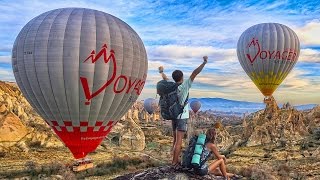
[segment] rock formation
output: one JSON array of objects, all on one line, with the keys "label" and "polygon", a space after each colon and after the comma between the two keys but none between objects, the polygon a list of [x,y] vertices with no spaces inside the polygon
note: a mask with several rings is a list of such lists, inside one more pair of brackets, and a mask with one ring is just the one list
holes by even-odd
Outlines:
[{"label": "rock formation", "polygon": [[130,109],[123,117],[113,128],[112,130],[106,138],[114,144],[124,149],[131,150],[142,151],[145,147],[145,137],[143,132],[141,128],[137,123],[137,119],[136,122],[132,117],[132,110]]},{"label": "rock formation", "polygon": [[271,97],[271,101],[266,104],[265,110],[260,111],[246,118],[243,124],[244,128],[242,136],[247,139],[247,146],[263,145],[270,143],[280,143],[284,141],[287,143],[295,144],[305,136],[309,134],[308,130],[310,126],[315,127],[317,120],[316,116],[317,112],[316,108],[307,114],[304,113],[293,108],[287,103],[284,108],[280,109],[277,104],[273,97]]},{"label": "rock formation", "polygon": [[39,147],[64,147],[63,143],[57,138],[48,126],[42,119],[33,109],[27,101],[23,96],[17,86],[13,83],[6,83],[0,81],[0,145],[6,149],[14,146],[21,150],[27,152],[32,146]]}]

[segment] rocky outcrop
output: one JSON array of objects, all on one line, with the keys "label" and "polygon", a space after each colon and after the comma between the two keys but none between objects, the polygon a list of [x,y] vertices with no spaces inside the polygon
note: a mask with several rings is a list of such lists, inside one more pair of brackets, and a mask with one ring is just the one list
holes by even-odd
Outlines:
[{"label": "rocky outcrop", "polygon": [[10,112],[1,118],[0,119],[0,142],[17,142],[19,141],[27,135],[28,131],[26,127],[21,122],[19,118],[14,114]]},{"label": "rocky outcrop", "polygon": [[141,128],[137,123],[137,121],[133,120],[131,112],[131,110],[129,110],[127,114],[114,126],[112,130],[106,138],[107,141],[111,142],[116,145],[123,149],[142,151],[145,147],[145,137],[144,133]]},{"label": "rocky outcrop", "polygon": [[271,143],[286,144],[295,144],[309,134],[310,127],[316,127],[316,123],[318,122],[317,117],[316,119],[318,108],[314,108],[312,111],[307,114],[292,108],[290,104],[288,103],[281,109],[277,106],[276,101],[272,98],[270,102],[267,102],[266,109],[258,112],[246,118],[243,124],[244,128],[243,137],[247,139],[247,146],[263,145]]},{"label": "rocky outcrop", "polygon": [[0,81],[0,146],[1,146],[7,149],[11,147],[15,147],[25,152],[29,151],[32,146],[39,147],[64,147],[64,145],[55,135],[48,126],[43,120],[33,109],[27,101],[23,96],[17,86],[13,83],[6,83]]},{"label": "rocky outcrop", "polygon": [[233,145],[234,141],[234,140],[227,130],[227,128],[221,127],[220,128],[216,128],[217,135],[216,139],[216,143],[220,150],[223,151],[227,150],[229,148]]},{"label": "rocky outcrop", "polygon": [[122,180],[133,179],[137,180],[154,179],[160,179],[185,180],[224,180],[225,178],[221,176],[208,175],[204,176],[198,176],[191,172],[179,170],[175,170],[169,166],[162,166],[160,167],[152,168],[137,172],[129,174],[115,178],[115,180]]}]

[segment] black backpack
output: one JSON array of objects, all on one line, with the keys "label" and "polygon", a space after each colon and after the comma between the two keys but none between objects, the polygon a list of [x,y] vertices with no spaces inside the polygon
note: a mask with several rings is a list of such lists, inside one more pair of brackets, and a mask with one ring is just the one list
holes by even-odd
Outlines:
[{"label": "black backpack", "polygon": [[[183,153],[182,160],[182,166],[189,169],[198,169],[202,167],[205,162],[209,159],[209,155],[208,157],[205,157],[203,154],[203,149],[205,146],[205,142],[203,142],[199,144],[199,141],[198,136],[194,135],[194,136],[190,138],[188,146]],[[200,145],[201,147],[202,145],[202,149],[200,153],[198,151],[196,154],[195,150],[195,147]],[[194,155],[199,156],[198,161],[198,163],[194,163],[193,160]]]},{"label": "black backpack", "polygon": [[164,80],[162,80],[157,83],[157,92],[160,96],[159,103],[161,115],[163,119],[168,120],[173,120],[177,119],[178,115],[182,113],[185,106],[187,104],[188,98],[186,100],[183,106],[180,104],[178,98],[178,86],[181,85],[181,84]]}]

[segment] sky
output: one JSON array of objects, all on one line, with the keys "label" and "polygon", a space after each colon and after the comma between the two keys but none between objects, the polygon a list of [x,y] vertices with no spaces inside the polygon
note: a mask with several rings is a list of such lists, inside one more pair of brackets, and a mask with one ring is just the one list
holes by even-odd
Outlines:
[{"label": "sky", "polygon": [[0,0],[0,80],[9,81],[15,81],[11,65],[11,52],[14,41],[19,32],[28,21],[46,11],[66,7],[81,7],[99,10],[114,15],[129,24],[139,35],[143,41],[148,54],[148,77],[140,98],[156,97],[155,83],[161,79],[157,69],[162,64],[165,68],[165,72],[170,77],[173,70],[182,69],[187,78],[196,67],[202,63],[202,58],[205,54],[209,57],[207,65],[195,80],[190,93],[190,97],[200,98],[205,97],[216,97],[237,100],[256,102],[262,102],[263,96],[243,70],[238,60],[236,52],[237,42],[242,32],[255,24],[272,22],[284,24],[294,30],[300,39],[301,47],[301,53],[297,64],[273,95],[279,103],[289,102],[296,105],[301,104],[320,104],[320,3],[316,0],[312,1],[294,0],[283,0],[272,1],[254,0],[246,1],[240,0],[236,1],[222,0],[217,1],[211,0],[198,0],[190,1],[178,0],[174,1],[160,0],[110,0],[106,1],[98,0],[73,0],[65,1],[57,0],[53,1],[39,0]]}]

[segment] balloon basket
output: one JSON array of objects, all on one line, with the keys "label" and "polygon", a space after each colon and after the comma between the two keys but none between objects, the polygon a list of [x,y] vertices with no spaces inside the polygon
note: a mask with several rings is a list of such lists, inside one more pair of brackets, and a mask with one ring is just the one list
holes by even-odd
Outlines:
[{"label": "balloon basket", "polygon": [[265,97],[263,102],[266,104],[270,104],[272,101],[270,97]]},{"label": "balloon basket", "polygon": [[78,160],[73,164],[72,169],[74,172],[78,172],[93,168],[94,168],[94,167],[93,163],[91,159],[80,159],[82,160]]}]

